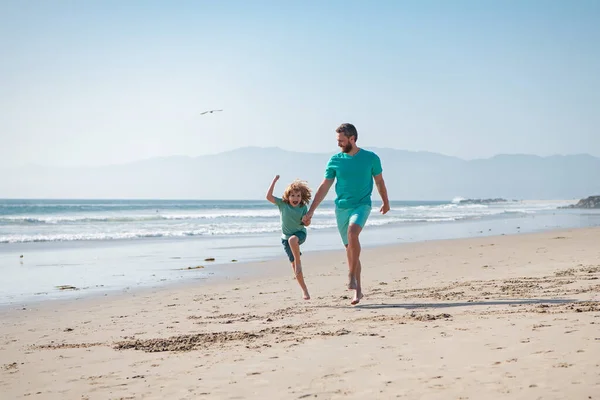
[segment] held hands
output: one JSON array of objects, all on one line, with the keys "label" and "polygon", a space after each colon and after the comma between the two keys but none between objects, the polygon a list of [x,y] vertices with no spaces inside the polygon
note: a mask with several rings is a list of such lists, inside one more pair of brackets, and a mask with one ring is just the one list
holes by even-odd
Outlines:
[{"label": "held hands", "polygon": [[302,224],[305,226],[309,226],[311,222],[312,216],[312,214],[310,213],[306,213],[302,218]]},{"label": "held hands", "polygon": [[381,207],[380,209],[380,213],[382,214],[386,214],[390,209],[390,205],[388,203],[384,203]]}]

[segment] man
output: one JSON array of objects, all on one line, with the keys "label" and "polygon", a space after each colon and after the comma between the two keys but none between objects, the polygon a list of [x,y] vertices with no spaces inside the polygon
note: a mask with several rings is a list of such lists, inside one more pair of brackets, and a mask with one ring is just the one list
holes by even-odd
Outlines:
[{"label": "man", "polygon": [[342,151],[332,156],[327,165],[325,173],[325,178],[319,187],[312,203],[307,213],[303,218],[303,223],[308,227],[315,210],[326,196],[335,179],[336,181],[336,191],[335,210],[338,229],[343,243],[346,249],[349,271],[348,289],[355,290],[355,295],[351,302],[352,306],[358,304],[363,296],[361,285],[361,269],[360,256],[361,248],[359,240],[359,236],[371,212],[371,197],[374,180],[383,203],[380,209],[381,214],[386,214],[390,208],[387,191],[383,177],[380,159],[375,153],[357,147],[356,143],[358,136],[357,130],[352,124],[344,123],[336,129],[338,145]]}]

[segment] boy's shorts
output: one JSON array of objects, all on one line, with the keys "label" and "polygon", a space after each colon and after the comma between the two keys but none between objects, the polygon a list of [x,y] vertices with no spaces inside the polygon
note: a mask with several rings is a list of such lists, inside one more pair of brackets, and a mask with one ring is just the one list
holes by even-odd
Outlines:
[{"label": "boy's shorts", "polygon": [[348,229],[350,224],[355,224],[363,228],[367,221],[371,211],[371,205],[362,205],[354,208],[336,208],[335,212],[338,230],[344,245],[348,245]]},{"label": "boy's shorts", "polygon": [[[281,239],[285,251],[289,258],[290,262],[294,262],[295,259],[292,252],[288,239]],[[305,241],[307,236],[306,232],[300,231],[299,231],[290,236],[294,236],[298,237],[299,241],[299,245],[302,245]]]}]

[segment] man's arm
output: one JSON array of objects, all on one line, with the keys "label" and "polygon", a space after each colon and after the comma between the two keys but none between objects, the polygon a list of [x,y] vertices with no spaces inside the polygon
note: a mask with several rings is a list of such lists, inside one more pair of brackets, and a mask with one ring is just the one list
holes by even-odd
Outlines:
[{"label": "man's arm", "polygon": [[324,179],[320,185],[315,195],[307,214],[303,217],[302,221],[306,226],[310,225],[311,219],[316,209],[326,196],[334,181],[334,179]]},{"label": "man's arm", "polygon": [[380,209],[381,214],[386,214],[390,209],[389,201],[387,191],[382,172],[380,174],[374,177],[377,189],[381,197],[383,204]]},{"label": "man's arm", "polygon": [[268,190],[266,195],[266,199],[270,202],[274,204],[276,204],[275,198],[273,195],[274,188],[276,183],[279,179],[279,175],[276,175],[273,180]]}]

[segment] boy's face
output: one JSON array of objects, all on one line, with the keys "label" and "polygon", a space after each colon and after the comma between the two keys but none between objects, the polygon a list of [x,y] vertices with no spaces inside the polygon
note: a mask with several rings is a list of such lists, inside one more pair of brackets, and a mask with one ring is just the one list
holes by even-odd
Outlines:
[{"label": "boy's face", "polygon": [[291,192],[288,198],[290,205],[292,205],[294,207],[298,206],[300,203],[302,198],[301,194],[302,193],[298,190]]}]

